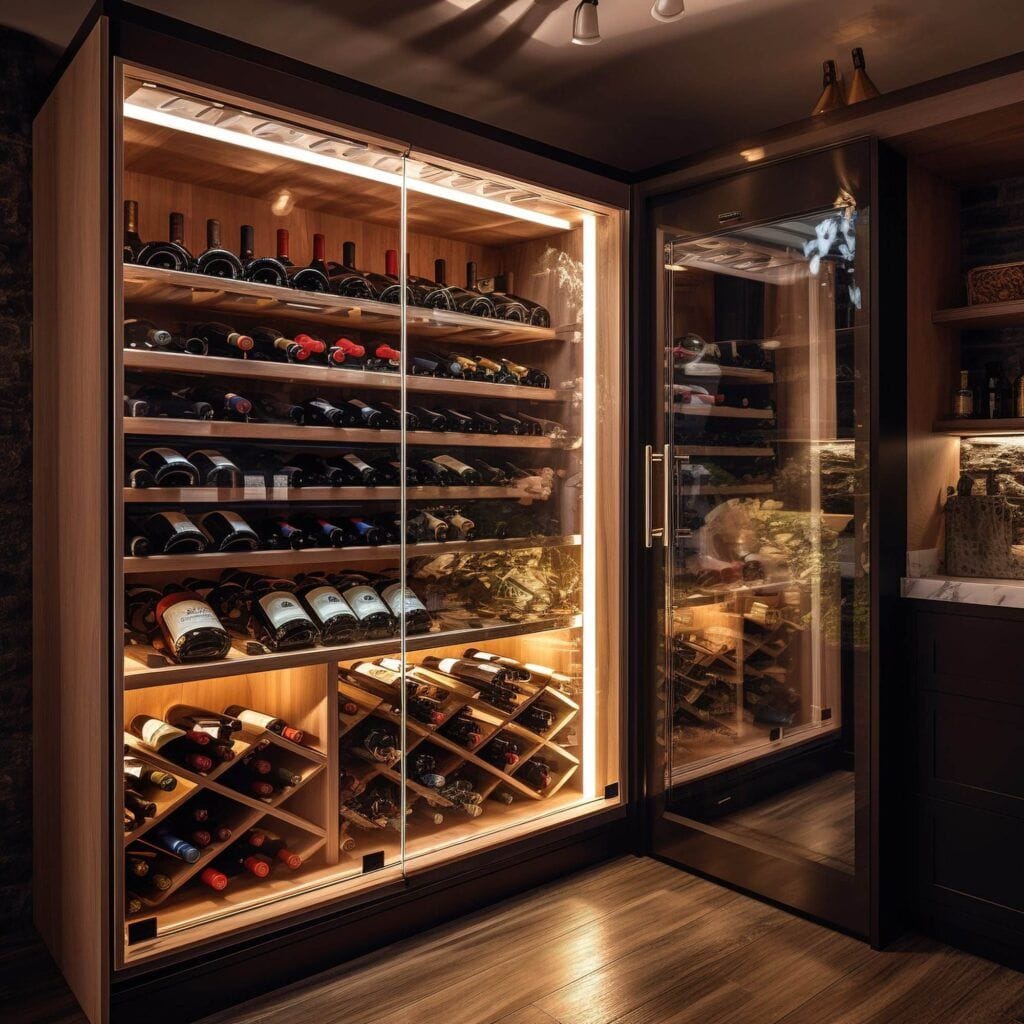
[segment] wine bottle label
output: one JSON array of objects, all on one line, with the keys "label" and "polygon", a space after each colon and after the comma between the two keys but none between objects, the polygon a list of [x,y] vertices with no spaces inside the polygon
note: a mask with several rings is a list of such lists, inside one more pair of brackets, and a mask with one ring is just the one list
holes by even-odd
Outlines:
[{"label": "wine bottle label", "polygon": [[355,618],[354,614],[341,595],[334,587],[326,585],[309,591],[305,594],[305,598],[313,612],[322,623],[326,623],[338,617]]},{"label": "wine bottle label", "polygon": [[367,662],[357,664],[352,668],[355,672],[391,685],[397,683],[400,678],[400,674],[382,665]]},{"label": "wine bottle label", "polygon": [[233,531],[239,531],[248,533],[252,532],[251,529],[242,517],[236,512],[226,510],[219,512],[223,520]]},{"label": "wine bottle label", "polygon": [[356,585],[342,592],[344,597],[358,618],[362,621],[375,614],[381,614],[390,615],[389,610],[375,590],[371,587],[364,585]]},{"label": "wine bottle label", "polygon": [[159,514],[171,527],[175,533],[195,533],[195,527],[185,514],[174,512],[161,512]]},{"label": "wine bottle label", "polygon": [[405,613],[420,611],[426,611],[425,606],[410,588],[402,588],[400,584],[394,583],[384,589],[381,594],[382,597],[391,610],[392,614],[397,617]]},{"label": "wine bottle label", "polygon": [[433,457],[433,461],[449,469],[458,474],[470,468],[464,463],[449,455],[442,454]]},{"label": "wine bottle label", "polygon": [[175,646],[189,633],[195,630],[207,628],[222,630],[221,623],[209,605],[197,598],[185,597],[162,608],[158,606],[157,613],[162,620]]},{"label": "wine bottle label", "polygon": [[221,454],[213,450],[199,450],[194,454],[199,454],[205,456],[215,468],[223,468],[236,469],[235,464],[230,460]]},{"label": "wine bottle label", "polygon": [[139,457],[142,458],[151,453],[155,453],[165,460],[169,464],[190,466],[187,459],[179,453],[169,448],[155,448],[147,451]]},{"label": "wine bottle label", "polygon": [[259,603],[264,610],[269,621],[275,629],[279,629],[288,623],[297,620],[304,620],[309,621],[309,617],[295,596],[287,591],[274,591],[259,597]]},{"label": "wine bottle label", "polygon": [[251,709],[243,708],[236,712],[233,716],[243,723],[262,730],[269,730],[272,725],[278,721],[274,716],[263,713]]},{"label": "wine bottle label", "polygon": [[145,721],[140,730],[142,741],[154,750],[159,750],[168,743],[186,735],[185,732],[159,719],[151,718]]},{"label": "wine bottle label", "polygon": [[346,453],[343,457],[343,459],[358,470],[363,471],[371,468],[364,461],[357,456],[351,453]]}]

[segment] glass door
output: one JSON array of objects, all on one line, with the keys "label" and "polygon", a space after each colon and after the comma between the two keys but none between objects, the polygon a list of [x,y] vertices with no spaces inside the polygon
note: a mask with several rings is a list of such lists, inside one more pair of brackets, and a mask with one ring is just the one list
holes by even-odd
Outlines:
[{"label": "glass door", "polygon": [[[660,339],[664,345],[664,444],[662,454],[667,517],[662,538],[664,613],[661,669],[662,833],[684,861],[799,907],[808,890],[823,895],[831,885],[853,892],[863,853],[857,825],[866,780],[857,745],[870,670],[868,521],[870,376],[869,209],[852,165],[832,161],[797,167],[788,181],[771,168],[659,210]],[[828,917],[827,901],[815,895],[802,908]],[[716,230],[700,233],[712,204]]]}]

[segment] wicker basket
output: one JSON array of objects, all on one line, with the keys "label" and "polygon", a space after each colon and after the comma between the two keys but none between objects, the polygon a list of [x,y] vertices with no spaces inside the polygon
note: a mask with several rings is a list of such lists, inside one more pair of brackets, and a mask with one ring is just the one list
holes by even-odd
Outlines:
[{"label": "wicker basket", "polygon": [[1024,299],[1024,262],[1015,262],[996,265],[982,266],[969,271],[967,278],[968,301],[969,305],[1006,302]]}]

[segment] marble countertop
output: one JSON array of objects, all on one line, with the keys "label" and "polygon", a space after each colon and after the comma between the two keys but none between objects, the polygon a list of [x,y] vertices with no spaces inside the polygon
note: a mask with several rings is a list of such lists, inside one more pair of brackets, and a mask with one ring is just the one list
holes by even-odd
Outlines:
[{"label": "marble countertop", "polygon": [[1016,608],[1024,608],[1024,580],[972,578],[937,575],[909,578],[903,578],[901,582],[901,593],[904,598],[908,598]]}]

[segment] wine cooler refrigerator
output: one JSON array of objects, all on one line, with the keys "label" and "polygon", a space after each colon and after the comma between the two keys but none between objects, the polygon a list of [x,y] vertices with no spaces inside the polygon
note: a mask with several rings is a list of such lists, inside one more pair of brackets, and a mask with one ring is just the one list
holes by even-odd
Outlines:
[{"label": "wine cooler refrigerator", "polygon": [[[399,936],[462,905],[509,865],[523,885],[567,868],[566,843],[595,858],[623,831],[628,796],[622,742],[625,427],[623,297],[624,208],[559,190],[419,152],[414,144],[350,128],[340,92],[331,118],[314,87],[304,115],[288,75],[255,80],[223,54],[174,73],[181,51],[100,19],[71,62],[36,122],[37,704],[50,719],[37,732],[37,922],[94,1024],[164,1002],[169,968],[186,972],[244,942],[266,951],[260,979],[223,973],[206,1008],[302,972],[375,934]],[[363,917],[322,950],[281,958],[273,936],[311,922],[314,936],[358,907]],[[197,85],[195,66],[210,70],[211,84]],[[418,907],[402,924],[402,898]]]},{"label": "wine cooler refrigerator", "polygon": [[[884,446],[886,404],[901,403],[900,338],[881,351],[877,318],[879,262],[889,237],[880,230],[873,180],[880,156],[867,141],[764,167],[688,191],[648,198],[642,253],[651,319],[644,334],[652,417],[645,426],[643,538],[651,619],[646,671],[648,800],[652,852],[861,935],[871,935],[872,836],[878,834],[871,789],[877,774],[878,662],[886,631],[882,610],[894,596],[898,567],[881,545],[882,530],[901,535],[899,485],[884,493],[885,472],[899,472],[899,445]],[[897,224],[898,203],[886,196],[885,213]]]}]

